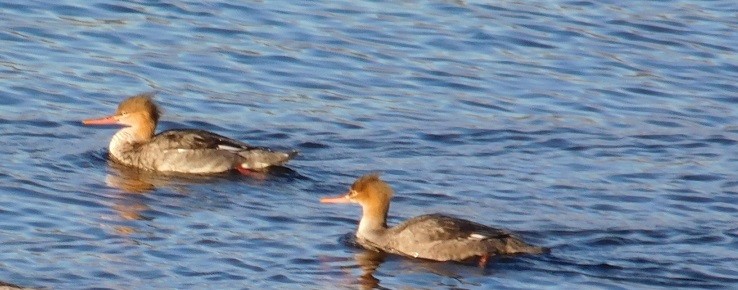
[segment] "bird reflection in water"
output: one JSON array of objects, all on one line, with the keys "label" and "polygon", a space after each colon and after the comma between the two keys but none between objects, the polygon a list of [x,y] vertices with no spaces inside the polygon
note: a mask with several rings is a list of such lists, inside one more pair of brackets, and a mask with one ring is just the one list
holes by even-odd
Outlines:
[{"label": "bird reflection in water", "polygon": [[388,255],[387,253],[363,249],[360,245],[356,243],[356,236],[352,233],[347,233],[339,238],[340,243],[358,250],[354,256],[356,264],[349,267],[355,269],[356,265],[361,269],[361,273],[357,279],[353,277],[353,273],[348,274],[352,276],[349,280],[349,284],[354,285],[358,283],[361,289],[388,289],[380,286],[380,280],[375,277],[375,273],[377,269],[386,259]]},{"label": "bird reflection in water", "polygon": [[[105,182],[108,186],[120,189],[124,193],[115,195],[112,207],[121,219],[125,221],[146,220],[151,220],[142,214],[151,208],[143,201],[142,195],[156,188],[156,179],[145,172],[124,166],[108,160],[109,172],[106,176]],[[126,225],[116,225],[114,228],[116,233],[126,236],[133,234],[137,232],[133,227]]]},{"label": "bird reflection in water", "polygon": [[[150,220],[154,219],[143,214],[151,209],[145,202],[148,199],[143,195],[160,187],[165,187],[172,188],[183,195],[188,195],[187,184],[208,182],[224,178],[221,176],[177,175],[167,174],[141,170],[122,165],[112,161],[108,161],[109,171],[105,179],[107,185],[114,188],[120,189],[125,194],[119,194],[115,196],[115,202],[112,207],[122,220],[130,221],[137,220]],[[115,229],[119,234],[128,235],[136,232],[136,230],[129,226],[118,225]]]},{"label": "bird reflection in water", "polygon": [[[396,256],[392,256],[386,253],[363,249],[356,241],[353,233],[347,233],[339,238],[339,242],[349,247],[357,249],[357,251],[354,255],[355,264],[347,268],[354,269],[357,267],[362,270],[358,278],[352,275],[356,275],[353,271],[349,271],[348,275],[351,275],[348,285],[358,286],[362,289],[391,289],[380,285],[380,281],[375,275],[380,266],[389,260],[401,264],[395,265],[390,265],[390,267],[400,266],[402,272],[415,273],[431,273],[441,278],[440,285],[446,286],[451,288],[460,287],[478,287],[480,285],[466,281],[463,277],[473,277],[490,275],[494,269],[494,262],[484,268],[480,268],[473,262],[464,263],[462,262],[444,262],[416,259],[412,259]],[[396,269],[391,271],[395,274]],[[496,261],[500,259],[494,259],[491,261]]]},{"label": "bird reflection in water", "polygon": [[151,220],[141,214],[151,208],[144,202],[148,199],[143,195],[158,188],[165,187],[184,196],[189,195],[193,184],[199,184],[230,180],[248,183],[252,185],[258,185],[275,178],[300,178],[299,174],[287,167],[272,167],[267,171],[250,173],[247,178],[235,172],[229,172],[205,175],[155,172],[137,169],[108,160],[109,170],[105,180],[108,186],[119,189],[127,194],[117,195],[114,208],[121,218],[125,220]]},{"label": "bird reflection in water", "polygon": [[[176,191],[180,191],[186,193],[186,185],[190,185],[194,183],[206,183],[231,179],[236,180],[244,180],[244,175],[233,172],[228,172],[204,175],[194,174],[173,173],[157,172],[137,169],[108,160],[110,172],[106,177],[106,185],[113,187],[118,188],[128,193],[145,193],[153,190],[159,187],[173,187]],[[299,178],[300,176],[294,171],[286,167],[274,166],[262,172],[250,172],[247,176],[246,181],[253,184],[259,184],[275,177]]]},{"label": "bird reflection in water", "polygon": [[221,179],[228,175],[227,173],[214,175],[200,175],[174,174],[157,172],[142,170],[119,164],[109,159],[108,163],[110,171],[105,180],[107,185],[113,187],[120,189],[126,193],[141,194],[151,191],[159,187],[173,187],[177,191],[186,193],[185,183],[203,183]]},{"label": "bird reflection in water", "polygon": [[[475,287],[480,285],[464,281],[463,276],[477,276],[481,275],[485,276],[491,273],[487,270],[478,268],[474,263],[453,263],[411,259],[400,257],[394,257],[389,260],[400,263],[402,272],[413,273],[431,273],[442,279],[438,282],[442,285],[450,287],[465,286],[471,286]],[[376,273],[380,266],[387,261],[390,255],[386,253],[369,250],[360,249],[354,255],[355,264],[344,268],[347,272],[348,277],[343,281],[352,287],[358,286],[361,289],[391,289],[380,285],[381,280],[376,277]],[[356,278],[354,270],[357,266],[361,271]],[[398,265],[390,265],[390,267],[395,267]]]},{"label": "bird reflection in water", "polygon": [[358,283],[359,283],[362,289],[384,289],[379,286],[380,280],[375,277],[374,274],[376,270],[384,261],[387,255],[386,253],[367,250],[364,250],[354,255],[357,264],[361,269],[361,274],[358,279]]}]

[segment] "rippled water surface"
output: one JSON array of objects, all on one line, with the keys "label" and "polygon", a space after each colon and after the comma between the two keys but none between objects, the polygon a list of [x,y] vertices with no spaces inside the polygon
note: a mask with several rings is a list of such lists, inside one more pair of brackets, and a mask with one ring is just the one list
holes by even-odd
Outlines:
[{"label": "rippled water surface", "polygon": [[[9,1],[0,5],[0,275],[0,282],[49,289],[347,288],[376,287],[392,289],[587,288],[738,287],[738,111],[737,4],[733,1],[650,1],[628,4],[617,1],[234,1],[85,1]],[[391,224],[422,213],[443,212],[516,231],[529,242],[553,248],[551,254],[497,259],[484,270],[469,265],[435,263],[381,256],[352,247],[345,239],[355,229],[360,210],[357,206],[321,205],[318,198],[343,192],[358,175],[377,170],[397,190],[390,213]],[[259,178],[230,175],[188,178],[141,173],[107,163],[107,145],[115,129],[83,127],[79,120],[109,114],[125,96],[153,90],[165,111],[160,129],[195,126],[257,145],[301,151],[288,167]]]}]

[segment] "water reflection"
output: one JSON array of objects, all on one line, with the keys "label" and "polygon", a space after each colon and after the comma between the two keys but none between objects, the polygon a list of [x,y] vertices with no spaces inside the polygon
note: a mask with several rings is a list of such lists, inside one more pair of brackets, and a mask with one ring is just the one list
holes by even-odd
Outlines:
[{"label": "water reflection", "polygon": [[110,169],[105,181],[108,186],[118,188],[127,193],[145,193],[161,187],[168,187],[180,192],[186,192],[187,185],[198,184],[229,180],[243,180],[251,184],[260,184],[273,178],[278,178],[282,177],[295,178],[300,176],[296,172],[286,167],[273,167],[264,172],[251,172],[246,176],[233,172],[228,172],[217,174],[201,175],[193,174],[167,173],[141,170],[127,166],[108,160],[108,164]]},{"label": "water reflection", "polygon": [[[151,220],[153,219],[142,214],[152,209],[146,202],[147,198],[145,194],[161,187],[167,187],[173,189],[177,192],[187,196],[188,192],[186,185],[196,183],[212,182],[218,180],[223,180],[225,176],[201,176],[197,175],[185,176],[146,171],[133,168],[116,163],[112,161],[108,161],[109,171],[105,178],[105,182],[108,186],[120,189],[123,193],[115,196],[115,202],[112,207],[121,219],[129,221],[134,220]],[[116,231],[122,234],[129,234],[136,231],[128,226],[116,227]]]},{"label": "water reflection", "polygon": [[380,280],[375,277],[374,274],[377,269],[387,258],[388,254],[364,249],[356,242],[356,238],[354,232],[350,232],[343,235],[339,238],[339,243],[358,250],[358,252],[353,256],[357,266],[361,269],[361,273],[357,279],[352,277],[350,278],[351,284],[355,284],[357,281],[361,289],[387,289],[379,286]]},{"label": "water reflection", "polygon": [[204,183],[226,178],[228,174],[210,175],[188,175],[147,171],[125,166],[109,160],[108,163],[110,170],[105,181],[108,186],[117,188],[127,193],[133,193],[140,194],[148,192],[160,187],[171,187],[178,191],[185,191],[185,187],[181,183]]},{"label": "water reflection", "polygon": [[[355,240],[355,235],[352,233],[348,233],[339,238],[339,242],[347,246],[358,249],[354,257],[355,263],[361,271],[358,278],[352,277],[350,284],[355,285],[357,282],[361,289],[390,289],[380,285],[381,281],[374,275],[382,264],[389,260],[397,262],[402,269],[402,272],[415,273],[431,273],[442,278],[440,282],[442,285],[450,287],[476,287],[481,286],[474,283],[470,283],[462,278],[468,276],[486,276],[492,274],[496,263],[505,261],[515,258],[506,256],[494,258],[485,268],[479,268],[476,262],[441,262],[428,260],[407,258],[389,254],[382,252],[377,252],[363,249]],[[390,267],[395,267],[398,265],[390,265]]]},{"label": "water reflection", "polygon": [[377,268],[384,262],[387,255],[387,253],[364,250],[354,255],[357,264],[361,269],[361,274],[358,279],[361,289],[376,289],[374,288],[385,289],[379,286],[380,280],[375,277],[374,274]]},{"label": "water reflection", "polygon": [[130,167],[108,160],[108,173],[105,178],[106,185],[119,189],[124,193],[116,196],[113,208],[123,220],[152,220],[141,213],[151,209],[146,203],[146,200],[151,199],[145,195],[159,188],[165,188],[181,195],[189,195],[193,184],[203,184],[230,181],[244,182],[250,185],[260,185],[277,178],[287,178],[291,179],[301,177],[294,171],[285,167],[274,167],[265,172],[252,172],[247,176],[234,172],[205,175],[153,172]]},{"label": "water reflection", "polygon": [[[412,273],[431,273],[441,278],[440,283],[445,286],[453,287],[460,286],[480,286],[473,283],[466,282],[462,277],[467,276],[476,276],[480,275],[485,276],[490,274],[489,269],[481,269],[473,263],[464,263],[440,262],[407,258],[396,256],[398,258],[392,260],[399,263],[403,272]],[[381,281],[374,275],[380,266],[387,261],[390,254],[361,249],[354,255],[354,259],[361,272],[357,278],[351,278],[352,284],[358,283],[361,289],[390,289],[380,285]],[[390,267],[394,267],[398,265],[390,265]]]}]

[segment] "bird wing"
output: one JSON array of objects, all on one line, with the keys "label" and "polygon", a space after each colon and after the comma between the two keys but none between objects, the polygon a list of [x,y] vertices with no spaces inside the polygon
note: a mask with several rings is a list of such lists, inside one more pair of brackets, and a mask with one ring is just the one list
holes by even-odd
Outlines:
[{"label": "bird wing", "polygon": [[406,221],[391,229],[400,235],[406,235],[414,241],[422,243],[437,241],[462,240],[469,239],[474,240],[499,239],[511,236],[511,233],[501,229],[494,228],[484,225],[466,220],[440,214],[429,214],[416,217]]},{"label": "bird wing", "polygon": [[217,134],[202,130],[192,129],[177,129],[164,131],[156,135],[151,143],[156,143],[161,150],[186,150],[209,149],[225,150],[235,152],[245,151],[258,149],[265,150],[263,148],[252,146],[246,143],[228,138]]}]

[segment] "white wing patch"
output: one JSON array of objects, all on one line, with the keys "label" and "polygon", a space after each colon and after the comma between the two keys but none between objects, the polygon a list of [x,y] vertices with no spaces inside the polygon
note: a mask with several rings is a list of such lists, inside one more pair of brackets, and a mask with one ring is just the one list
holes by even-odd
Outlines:
[{"label": "white wing patch", "polygon": [[176,150],[178,151],[176,152],[180,153],[184,153],[192,150],[188,149],[180,149],[182,148]]},{"label": "white wing patch", "polygon": [[242,163],[241,166],[242,168],[247,169],[262,169],[267,167],[271,165],[269,163],[259,162],[255,162],[251,164],[252,166],[249,165],[249,163]]},{"label": "white wing patch", "polygon": [[218,149],[230,151],[240,151],[244,149],[236,147],[224,145],[218,145]]},{"label": "white wing patch", "polygon": [[474,233],[469,236],[470,239],[481,240],[489,238],[487,236],[475,233]]}]

